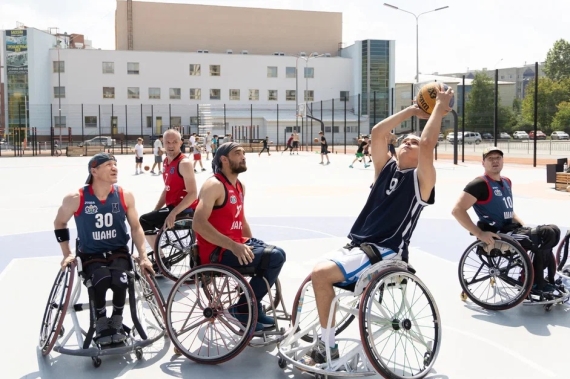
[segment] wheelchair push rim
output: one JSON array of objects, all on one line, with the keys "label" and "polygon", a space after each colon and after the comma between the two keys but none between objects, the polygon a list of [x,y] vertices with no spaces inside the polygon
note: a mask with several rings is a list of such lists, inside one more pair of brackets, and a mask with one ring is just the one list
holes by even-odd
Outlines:
[{"label": "wheelchair push rim", "polygon": [[164,330],[166,328],[164,319],[166,321],[165,306],[166,302],[162,293],[154,276],[145,270],[141,270],[137,263],[135,269],[137,273],[142,295],[146,303],[154,318],[157,322],[159,327]]},{"label": "wheelchair push rim", "polygon": [[173,228],[159,231],[154,248],[154,258],[162,274],[169,279],[176,282],[180,277],[194,266],[191,257],[191,247],[195,241],[195,236],[191,224],[192,220],[185,218],[176,220]]}]

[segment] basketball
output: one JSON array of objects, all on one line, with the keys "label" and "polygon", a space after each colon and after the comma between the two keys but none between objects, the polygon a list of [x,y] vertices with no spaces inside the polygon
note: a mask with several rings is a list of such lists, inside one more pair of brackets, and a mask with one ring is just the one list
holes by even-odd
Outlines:
[{"label": "basketball", "polygon": [[319,142],[319,139],[318,138],[314,138],[314,142],[317,143]]},{"label": "basketball", "polygon": [[[418,107],[430,115],[432,113],[435,107],[436,101],[436,95],[439,88],[443,85],[443,91],[446,91],[449,87],[442,83],[433,82],[425,85],[420,89],[417,95],[416,100]],[[453,96],[449,104],[449,107],[452,108],[454,104],[454,98]]]},{"label": "basketball", "polygon": [[147,171],[151,170],[150,169],[150,168],[147,164],[145,167],[144,165],[144,170]]}]

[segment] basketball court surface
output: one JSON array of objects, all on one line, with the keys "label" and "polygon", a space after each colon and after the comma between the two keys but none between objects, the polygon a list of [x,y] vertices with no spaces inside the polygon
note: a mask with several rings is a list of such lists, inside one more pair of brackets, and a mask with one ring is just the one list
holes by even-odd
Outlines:
[{"label": "basketball court surface", "polygon": [[[199,365],[173,353],[173,347],[167,338],[145,349],[143,360],[136,360],[134,355],[102,357],[102,367],[94,368],[90,358],[66,356],[54,352],[43,358],[37,347],[40,325],[45,305],[61,259],[61,253],[53,233],[53,219],[64,195],[82,186],[87,176],[87,158],[44,158],[0,158],[0,171],[3,185],[0,191],[0,297],[1,311],[0,378],[7,378],[163,378],[305,378],[309,376],[295,369],[278,367],[275,348],[247,348],[234,359],[217,366]],[[441,351],[428,378],[451,379],[569,378],[567,343],[570,339],[570,313],[567,305],[557,306],[547,313],[541,306],[519,306],[503,312],[487,311],[469,302],[461,302],[456,264],[464,250],[474,239],[451,217],[451,209],[466,183],[483,172],[479,163],[468,163],[455,166],[449,161],[437,161],[436,203],[424,210],[411,242],[410,259],[420,277],[435,297],[442,321]],[[291,156],[277,152],[270,156],[251,154],[247,157],[248,171],[240,176],[247,188],[245,212],[255,237],[283,248],[287,254],[287,261],[280,276],[286,305],[290,312],[296,291],[313,266],[325,253],[343,246],[352,223],[366,200],[373,177],[372,167],[365,169],[359,162],[350,170],[353,155],[331,155],[331,165],[319,166],[320,155],[307,153]],[[506,165],[503,174],[512,178],[516,213],[529,225],[552,223],[559,225],[564,234],[569,227],[569,194],[555,191],[545,181],[545,169],[526,166]],[[148,173],[134,176],[134,156],[118,156],[119,184],[134,193],[139,214],[147,212],[153,208],[162,189],[162,178]],[[199,187],[211,174],[210,162],[204,160],[208,171],[196,175]],[[167,296],[172,283],[163,278],[158,280],[162,291]],[[345,331],[349,337],[359,338],[358,328]],[[75,224],[70,222],[71,235],[75,239]],[[144,164],[150,164],[152,156],[146,155]]]}]

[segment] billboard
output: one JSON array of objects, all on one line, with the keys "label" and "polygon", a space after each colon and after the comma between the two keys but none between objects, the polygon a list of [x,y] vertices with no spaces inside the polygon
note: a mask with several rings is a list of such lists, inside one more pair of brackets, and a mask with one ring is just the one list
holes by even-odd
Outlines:
[{"label": "billboard", "polygon": [[27,34],[27,30],[23,29],[17,29],[15,30],[5,30],[6,35],[5,40],[6,64],[7,74],[28,74],[28,55]]}]

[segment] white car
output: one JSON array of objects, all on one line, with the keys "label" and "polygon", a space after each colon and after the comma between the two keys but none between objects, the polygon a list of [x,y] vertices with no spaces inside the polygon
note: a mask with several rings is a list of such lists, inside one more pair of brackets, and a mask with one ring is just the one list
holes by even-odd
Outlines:
[{"label": "white car", "polygon": [[89,140],[87,140],[79,144],[80,147],[87,146],[114,146],[116,142],[116,140],[111,138],[111,137],[102,136],[98,136],[93,138]]},{"label": "white car", "polygon": [[516,139],[529,139],[529,135],[526,132],[522,131],[517,131],[513,133],[513,138]]},{"label": "white car", "polygon": [[[463,138],[465,138],[465,143],[469,144],[476,143],[474,144],[479,144],[482,142],[482,138],[479,132],[466,132],[463,134],[462,132],[458,132],[458,143],[462,142]],[[451,143],[455,142],[454,141],[454,135],[453,133],[449,133],[447,137],[447,140]]]},{"label": "white car", "polygon": [[553,133],[552,131],[551,138],[552,140],[556,139],[559,140],[569,140],[570,138],[570,137],[566,132],[560,131],[554,131]]}]

